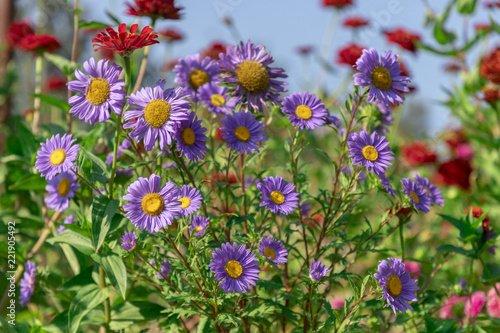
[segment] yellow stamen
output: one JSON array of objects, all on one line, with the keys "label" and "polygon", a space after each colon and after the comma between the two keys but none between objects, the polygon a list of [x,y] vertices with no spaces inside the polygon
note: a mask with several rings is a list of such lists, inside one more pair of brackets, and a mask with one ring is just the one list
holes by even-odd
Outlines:
[{"label": "yellow stamen", "polygon": [[66,178],[62,178],[64,179],[61,179],[58,185],[58,192],[61,197],[63,197],[67,196],[70,190],[70,183],[68,179]]},{"label": "yellow stamen", "polygon": [[284,203],[285,199],[284,195],[281,192],[277,191],[272,191],[270,195],[270,198],[273,203],[280,205]]},{"label": "yellow stamen", "polygon": [[419,204],[420,200],[418,196],[414,191],[410,191],[410,194],[413,199],[413,200],[415,204]]},{"label": "yellow stamen", "polygon": [[181,208],[185,209],[186,208],[190,206],[191,204],[191,200],[187,197],[183,197],[177,200],[181,202]]},{"label": "yellow stamen", "polygon": [[392,80],[391,76],[389,72],[386,68],[378,66],[373,71],[371,75],[371,77],[372,81],[375,86],[376,87],[383,91],[387,90],[391,87],[392,81]]},{"label": "yellow stamen", "polygon": [[373,162],[377,160],[378,158],[378,152],[374,146],[368,145],[369,146],[365,146],[362,150],[362,154],[365,159]]},{"label": "yellow stamen", "polygon": [[312,116],[312,112],[310,108],[308,106],[304,105],[298,105],[295,112],[298,117],[304,120],[307,120],[311,118]]},{"label": "yellow stamen", "polygon": [[240,126],[236,128],[234,133],[237,139],[242,142],[246,142],[249,141],[250,137],[250,132],[247,128],[243,126]]},{"label": "yellow stamen", "polygon": [[97,106],[103,103],[109,98],[110,94],[110,87],[108,83],[105,79],[101,78],[92,78],[90,84],[88,88],[85,96],[90,103]]},{"label": "yellow stamen", "polygon": [[244,89],[251,93],[257,94],[262,93],[269,87],[270,81],[268,70],[259,62],[251,60],[246,60],[239,64],[235,71],[239,82]]},{"label": "yellow stamen", "polygon": [[146,109],[145,107],[144,117],[147,123],[151,126],[155,128],[159,128],[169,119],[171,107],[167,101],[161,100],[153,100],[147,104]]},{"label": "yellow stamen", "polygon": [[57,149],[53,151],[50,156],[50,162],[54,167],[63,163],[66,157],[66,154],[64,150],[62,149]]},{"label": "yellow stamen", "polygon": [[390,296],[394,297],[393,298],[397,297],[401,294],[402,290],[402,284],[400,279],[396,275],[392,275],[388,277],[387,286],[387,290]]},{"label": "yellow stamen", "polygon": [[191,72],[188,80],[191,87],[195,90],[196,90],[201,86],[204,84],[209,82],[209,77],[207,73],[205,71],[197,69]]},{"label": "yellow stamen", "polygon": [[218,94],[215,94],[211,96],[211,103],[214,105],[219,107],[225,105],[225,99],[222,95]]},{"label": "yellow stamen", "polygon": [[183,129],[181,135],[182,142],[186,145],[190,146],[194,144],[195,140],[195,134],[193,130],[191,128],[187,127]]},{"label": "yellow stamen", "polygon": [[201,226],[199,226],[194,229],[194,233],[197,233],[203,229],[203,227]]},{"label": "yellow stamen", "polygon": [[241,276],[243,272],[243,269],[241,264],[237,261],[233,260],[229,260],[226,264],[225,269],[226,273],[232,278],[235,279]]},{"label": "yellow stamen", "polygon": [[164,199],[157,193],[152,193],[144,196],[142,200],[142,208],[145,213],[151,216],[156,216],[160,214],[163,210],[164,208]]},{"label": "yellow stamen", "polygon": [[276,254],[275,251],[269,248],[265,248],[264,251],[264,255],[265,257],[269,257],[274,260],[276,258]]}]

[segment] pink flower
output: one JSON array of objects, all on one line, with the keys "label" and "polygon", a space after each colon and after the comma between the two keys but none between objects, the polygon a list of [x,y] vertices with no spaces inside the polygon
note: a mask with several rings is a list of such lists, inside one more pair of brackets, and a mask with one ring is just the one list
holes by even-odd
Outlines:
[{"label": "pink flower", "polygon": [[474,154],[474,152],[471,146],[467,144],[459,144],[456,149],[457,157],[459,158],[468,160],[471,159]]},{"label": "pink flower", "polygon": [[405,261],[404,263],[407,271],[412,275],[412,278],[414,278],[418,279],[421,274],[421,265],[419,262],[413,261]]},{"label": "pink flower", "polygon": [[441,307],[439,315],[441,319],[451,319],[455,318],[453,310],[454,307],[465,302],[467,297],[460,297],[456,295],[454,295]]},{"label": "pink flower", "polygon": [[345,298],[343,297],[335,297],[329,301],[331,305],[333,310],[338,310],[344,307]]},{"label": "pink flower", "polygon": [[[469,316],[473,318],[476,318],[482,310],[486,301],[486,297],[485,293],[481,291],[476,291],[478,292],[473,293],[471,297],[466,297],[466,302],[464,312],[466,317],[468,318]],[[472,299],[472,310],[470,305]]]},{"label": "pink flower", "polygon": [[[496,318],[500,318],[500,301],[497,293],[494,288],[492,288],[488,291],[487,295],[487,299],[486,308],[488,313],[490,317]],[[500,283],[497,283],[496,286],[497,290],[500,290]]]}]

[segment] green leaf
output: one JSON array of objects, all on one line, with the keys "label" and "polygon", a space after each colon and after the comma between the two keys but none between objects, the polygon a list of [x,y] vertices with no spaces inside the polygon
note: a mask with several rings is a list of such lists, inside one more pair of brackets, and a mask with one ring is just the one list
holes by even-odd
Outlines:
[{"label": "green leaf", "polygon": [[137,301],[135,302],[127,302],[123,303],[118,306],[114,307],[111,313],[111,317],[110,328],[113,330],[125,329],[131,325],[135,322],[149,320],[156,320],[165,316],[161,313],[165,308],[157,304],[151,302],[141,301]]},{"label": "green leaf", "polygon": [[[6,321],[11,319],[7,314],[7,317],[0,316],[0,323],[1,323],[3,328],[4,328],[5,333],[15,333],[15,330],[11,327],[14,327]],[[15,319],[14,321],[14,326],[15,324]]]},{"label": "green leaf", "polygon": [[462,14],[469,15],[473,13],[476,5],[476,0],[457,0],[456,3],[457,8],[458,12]]},{"label": "green leaf", "polygon": [[68,324],[70,333],[74,333],[78,331],[82,318],[91,310],[100,304],[106,299],[107,299],[112,292],[107,288],[101,289],[95,284],[85,286],[78,291],[70,305],[68,313]]},{"label": "green leaf", "polygon": [[197,328],[197,333],[208,333],[212,332],[212,322],[210,318],[206,317],[202,317],[198,323]]},{"label": "green leaf", "polygon": [[91,255],[92,259],[101,265],[110,281],[112,286],[119,292],[124,299],[126,298],[127,280],[127,275],[126,268],[124,264],[122,259],[118,256],[113,254],[111,255],[106,255],[102,256],[98,253]]},{"label": "green leaf", "polygon": [[233,315],[226,313],[221,313],[217,315],[216,321],[221,324],[228,324],[226,325],[232,324],[236,327],[240,327],[240,319]]},{"label": "green leaf", "polygon": [[70,61],[70,60],[59,55],[58,55],[51,53],[45,53],[44,56],[46,59],[60,69],[65,75],[69,76],[73,76],[76,69],[81,67],[78,63]]},{"label": "green leaf", "polygon": [[451,245],[445,244],[447,245],[443,245],[437,248],[436,251],[444,253],[450,252],[454,252],[458,254],[461,254],[468,257],[475,258],[474,252],[471,250],[467,250],[463,248]]},{"label": "green leaf", "polygon": [[46,185],[47,185],[47,181],[42,177],[38,174],[36,175],[30,175],[22,178],[22,179],[15,183],[9,186],[8,189],[12,191],[17,190],[44,190]]},{"label": "green leaf", "polygon": [[72,248],[67,244],[60,244],[60,246],[64,253],[75,275],[78,275],[80,272],[80,265],[78,259],[75,254]]},{"label": "green leaf", "polygon": [[71,108],[69,104],[62,100],[56,97],[42,94],[33,94],[33,97],[38,98],[43,102],[56,107],[68,113]]},{"label": "green leaf", "polygon": [[437,41],[441,44],[447,44],[455,40],[456,36],[455,34],[449,32],[444,28],[443,24],[445,23],[440,20],[437,20],[434,29],[434,36]]},{"label": "green leaf", "polygon": [[82,253],[87,255],[91,255],[95,252],[90,239],[86,237],[81,234],[69,229],[67,229],[62,232],[54,237],[47,240],[47,242],[51,244],[58,243],[65,243],[70,245]]},{"label": "green leaf", "polygon": [[98,29],[108,27],[109,25],[104,23],[93,21],[80,21],[79,24],[79,28],[82,29]]},{"label": "green leaf", "polygon": [[102,245],[110,228],[113,217],[119,205],[119,201],[114,199],[110,201],[107,197],[103,196],[99,196],[93,201],[92,212],[92,236],[93,244],[97,253]]},{"label": "green leaf", "polygon": [[100,159],[96,156],[90,152],[82,148],[81,149],[81,150],[84,154],[86,158],[90,160],[92,164],[91,169],[91,175],[93,179],[102,183],[103,184],[107,184],[108,180],[109,178],[110,180],[110,172],[107,168],[106,164]]},{"label": "green leaf", "polygon": [[267,317],[265,316],[270,317],[271,314],[275,312],[276,308],[273,306],[265,302],[263,302],[253,306],[249,307],[244,310],[241,315],[241,317],[259,318]]}]

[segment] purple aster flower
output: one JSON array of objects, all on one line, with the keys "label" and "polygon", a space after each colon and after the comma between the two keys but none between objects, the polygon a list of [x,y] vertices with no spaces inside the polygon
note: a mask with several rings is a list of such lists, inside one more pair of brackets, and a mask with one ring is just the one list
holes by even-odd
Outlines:
[{"label": "purple aster flower", "polygon": [[191,225],[189,229],[191,233],[192,233],[194,237],[199,237],[203,236],[209,223],[209,218],[198,214],[194,215],[193,214],[191,221]]},{"label": "purple aster flower", "polygon": [[136,238],[135,229],[134,231],[129,233],[130,232],[125,231],[124,236],[121,237],[122,242],[121,246],[123,250],[130,252],[131,251],[135,248],[136,244]]},{"label": "purple aster flower", "polygon": [[335,127],[339,128],[341,125],[341,121],[338,117],[334,116],[329,112],[328,112],[325,119],[326,119],[326,123],[334,126]]},{"label": "purple aster flower", "polygon": [[267,238],[262,238],[259,244],[259,253],[264,256],[271,261],[276,265],[282,264],[287,262],[287,258],[288,252],[283,245],[281,241],[272,238],[268,236]]},{"label": "purple aster flower", "polygon": [[279,93],[287,91],[284,87],[287,83],[277,80],[279,78],[286,78],[287,76],[282,68],[272,68],[268,66],[274,62],[270,54],[265,52],[264,46],[260,45],[255,46],[248,40],[246,45],[242,42],[237,47],[228,46],[225,54],[221,52],[219,63],[222,73],[223,81],[228,84],[234,91],[232,95],[236,100],[235,102],[244,106],[249,106],[253,109],[262,111],[264,105],[269,106],[269,103],[278,106],[280,101]]},{"label": "purple aster flower", "polygon": [[[63,224],[73,224],[74,222],[74,215],[69,215],[65,220],[64,218]],[[67,229],[64,225],[60,225],[58,228],[57,233],[55,234],[59,234],[63,231]]]},{"label": "purple aster flower", "polygon": [[430,211],[430,206],[432,202],[431,196],[419,185],[415,182],[409,178],[405,178],[400,181],[403,186],[403,192],[409,197],[410,201],[415,207],[418,210],[426,213]]},{"label": "purple aster flower", "polygon": [[215,279],[218,281],[222,281],[218,289],[223,289],[226,293],[233,292],[243,293],[251,290],[250,284],[251,285],[255,286],[259,276],[260,270],[258,266],[258,260],[256,260],[256,255],[252,254],[250,249],[246,249],[245,245],[238,246],[237,242],[232,245],[229,242],[221,245],[221,249],[217,248],[213,254],[213,258],[210,262],[209,267],[215,274]]},{"label": "purple aster flower", "polygon": [[308,201],[307,201],[300,205],[300,208],[303,216],[309,216],[309,215],[311,212],[311,203]]},{"label": "purple aster flower", "polygon": [[42,177],[46,177],[47,181],[51,179],[57,174],[68,171],[74,167],[73,163],[77,157],[80,146],[78,144],[72,145],[77,140],[72,138],[72,134],[64,134],[61,138],[59,134],[57,134],[46,140],[46,143],[41,143],[41,149],[37,152],[37,156],[35,165]]},{"label": "purple aster flower", "polygon": [[[125,150],[130,149],[131,145],[130,141],[126,139],[122,141],[118,148],[117,153],[117,160],[119,160],[124,154],[123,150]],[[105,163],[108,164],[112,164],[113,162],[113,152],[111,152],[107,155]]]},{"label": "purple aster flower", "polygon": [[259,206],[264,206],[269,209],[274,213],[284,214],[287,215],[294,212],[294,208],[298,207],[299,199],[298,194],[295,190],[295,186],[293,183],[289,183],[279,176],[275,176],[275,178],[271,177],[265,177],[262,183],[257,183],[257,187],[262,195],[260,198],[262,200]]},{"label": "purple aster flower", "polygon": [[312,280],[316,282],[320,281],[330,270],[322,263],[319,261],[313,260],[313,263],[310,268],[310,273],[309,275]]},{"label": "purple aster flower", "polygon": [[133,172],[133,169],[120,169],[116,171],[116,177],[122,176],[126,176],[128,177],[132,176]]},{"label": "purple aster flower", "polygon": [[[366,178],[366,173],[362,170],[360,170],[358,174],[358,182],[363,183],[361,182],[365,182]],[[351,176],[352,174],[352,170],[351,166],[346,166],[345,168],[341,169],[341,172],[345,173]]]},{"label": "purple aster flower", "polygon": [[180,191],[171,180],[161,187],[161,177],[153,173],[148,179],[141,177],[133,183],[127,189],[127,194],[122,198],[130,202],[122,207],[127,212],[126,215],[136,227],[151,233],[156,232],[172,224],[174,218],[182,216],[181,202],[178,200]]},{"label": "purple aster flower", "polygon": [[209,57],[205,57],[202,61],[199,53],[194,55],[189,55],[184,59],[179,59],[178,63],[172,70],[176,75],[174,82],[184,86],[195,102],[199,101],[197,94],[199,88],[205,84],[218,81],[219,69],[217,62]]},{"label": "purple aster flower", "polygon": [[[168,259],[164,259],[161,265],[160,266],[160,273],[157,273],[157,278],[159,279],[163,279],[169,276],[171,272],[172,268],[170,263]],[[153,264],[154,266],[154,263]]]},{"label": "purple aster flower", "polygon": [[415,291],[420,289],[416,284],[418,280],[410,278],[410,274],[406,269],[404,263],[402,263],[401,259],[388,258],[389,262],[386,260],[381,260],[378,266],[378,273],[373,274],[378,281],[380,286],[384,292],[383,297],[387,299],[388,304],[385,306],[391,306],[396,317],[396,308],[406,314],[406,308],[413,310],[412,306],[406,303],[410,301],[419,301],[415,294]]},{"label": "purple aster flower", "polygon": [[236,104],[235,99],[231,99],[227,87],[223,87],[219,86],[215,83],[211,82],[203,85],[198,90],[198,96],[201,101],[208,110],[208,111],[213,113],[217,116],[219,114],[225,114],[223,115],[231,114],[234,110]]},{"label": "purple aster flower", "polygon": [[282,103],[282,112],[287,115],[289,120],[293,126],[297,126],[298,130],[305,128],[310,131],[317,127],[324,126],[328,111],[317,96],[306,91],[292,94],[292,95],[285,97]]},{"label": "purple aster flower", "polygon": [[122,73],[122,68],[114,63],[109,64],[109,60],[101,60],[96,64],[94,58],[91,58],[83,64],[83,68],[87,72],[88,76],[78,69],[75,70],[76,80],[67,83],[68,89],[73,92],[80,94],[70,97],[69,103],[72,107],[69,113],[92,126],[98,121],[103,123],[110,119],[110,109],[119,116],[125,103],[125,98],[126,94],[123,88],[125,84],[124,80],[120,80],[118,76]]},{"label": "purple aster flower", "polygon": [[386,105],[396,104],[398,105],[403,102],[404,98],[400,93],[410,91],[407,86],[411,78],[400,75],[401,71],[399,62],[397,60],[400,54],[394,54],[390,51],[386,51],[380,58],[378,53],[373,47],[368,50],[363,50],[362,56],[356,62],[356,67],[359,72],[354,74],[354,84],[357,86],[369,86],[368,102],[372,102],[377,100]]},{"label": "purple aster flower", "polygon": [[72,172],[65,172],[56,176],[49,181],[45,188],[48,193],[47,197],[45,198],[45,202],[48,208],[53,210],[62,212],[68,208],[70,199],[74,197],[75,193],[77,192],[81,185],[77,182],[77,176]]},{"label": "purple aster flower", "polygon": [[221,120],[223,127],[219,128],[223,132],[221,135],[223,139],[227,142],[227,147],[235,150],[242,154],[246,151],[249,155],[253,155],[253,151],[259,151],[259,147],[262,147],[259,142],[267,141],[266,133],[263,129],[264,125],[262,122],[255,119],[254,115],[249,112],[239,112],[232,115],[227,115],[226,118]]},{"label": "purple aster flower", "polygon": [[25,271],[23,277],[20,282],[20,294],[19,298],[21,306],[26,306],[29,302],[33,294],[34,290],[35,279],[36,269],[35,264],[28,260],[25,264]]},{"label": "purple aster flower", "polygon": [[444,206],[445,201],[441,193],[441,192],[435,185],[431,184],[428,178],[421,177],[420,175],[415,175],[415,179],[417,184],[418,185],[424,189],[431,198],[432,202],[433,203],[439,206]]},{"label": "purple aster flower", "polygon": [[376,130],[379,135],[386,135],[388,132],[389,130],[387,129],[391,126],[394,119],[391,114],[380,113],[380,124],[381,125],[377,126]]},{"label": "purple aster flower", "polygon": [[[181,86],[174,89],[164,89],[166,82],[165,80],[159,80],[154,87],[147,87],[143,88],[135,94],[131,94],[128,100],[129,105],[135,108],[135,110],[126,111],[124,115],[124,121],[132,120],[123,126],[126,129],[135,128],[129,135],[136,138],[136,142],[143,140],[145,149],[148,151],[153,149],[158,138],[160,149],[165,150],[167,144],[172,145],[172,137],[175,131],[182,121],[187,120],[189,112],[190,106],[185,89]],[[138,118],[136,121],[131,119]]]},{"label": "purple aster flower", "polygon": [[394,159],[393,153],[388,146],[389,142],[385,140],[385,136],[379,137],[377,133],[373,131],[371,138],[366,131],[362,130],[359,134],[353,132],[352,135],[348,140],[349,149],[347,150],[352,154],[348,157],[353,159],[352,165],[360,164],[364,167],[378,175],[385,173],[386,169],[391,165],[390,160]]},{"label": "purple aster flower", "polygon": [[175,169],[177,168],[177,164],[174,162],[167,162],[163,164],[162,163],[162,168],[167,169]]},{"label": "purple aster flower", "polygon": [[199,190],[191,187],[187,185],[183,185],[180,192],[178,200],[181,202],[181,209],[182,215],[187,216],[199,210],[200,206],[202,202],[203,198]]},{"label": "purple aster flower", "polygon": [[380,181],[381,186],[383,187],[386,192],[390,194],[393,198],[396,196],[397,192],[391,185],[390,183],[390,179],[384,174],[382,174],[378,176]]},{"label": "purple aster flower", "polygon": [[190,112],[188,119],[181,122],[174,135],[174,139],[177,140],[177,150],[182,152],[187,158],[196,162],[200,159],[204,159],[204,155],[207,151],[207,149],[205,141],[209,140],[205,134],[207,129],[201,125],[202,121],[198,119],[194,112]]}]

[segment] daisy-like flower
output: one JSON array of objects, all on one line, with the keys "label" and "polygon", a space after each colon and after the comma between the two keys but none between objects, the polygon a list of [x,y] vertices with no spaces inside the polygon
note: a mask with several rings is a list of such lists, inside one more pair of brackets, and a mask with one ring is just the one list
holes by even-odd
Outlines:
[{"label": "daisy-like flower", "polygon": [[310,273],[309,275],[312,280],[316,282],[320,281],[330,270],[322,263],[319,261],[313,260],[313,263],[310,268]]},{"label": "daisy-like flower", "polygon": [[317,96],[306,91],[304,92],[295,93],[285,98],[282,103],[282,112],[287,115],[290,122],[300,130],[305,127],[308,130],[312,130],[317,127],[323,126],[328,112],[324,105]]},{"label": "daisy-like flower", "polygon": [[178,200],[182,203],[180,204],[182,215],[186,216],[190,215],[199,210],[200,206],[202,202],[203,198],[199,190],[191,187],[187,185],[183,185],[181,189],[180,194]]},{"label": "daisy-like flower", "polygon": [[172,268],[170,263],[168,259],[164,259],[161,265],[160,266],[160,273],[157,273],[157,278],[159,279],[163,279],[169,276],[171,272]]},{"label": "daisy-like flower", "polygon": [[129,252],[133,250],[135,248],[136,244],[136,236],[135,232],[137,231],[133,230],[135,231],[128,233],[130,232],[125,231],[124,235],[121,239],[122,243],[121,245],[122,249]]},{"label": "daisy-like flower", "polygon": [[349,152],[353,153],[348,157],[353,159],[352,165],[360,164],[368,169],[368,171],[372,171],[377,175],[384,174],[391,164],[390,160],[394,159],[393,153],[388,146],[389,142],[385,140],[385,136],[380,137],[374,130],[370,137],[364,129],[359,133],[352,133],[348,139]]},{"label": "daisy-like flower", "polygon": [[176,75],[174,82],[181,85],[185,86],[187,91],[191,94],[191,96],[195,102],[199,101],[197,96],[198,88],[207,83],[213,82],[217,82],[219,71],[219,67],[216,61],[211,59],[210,57],[205,57],[202,61],[200,53],[188,56],[184,59],[179,59],[178,63],[172,70]]},{"label": "daisy-like flower", "polygon": [[65,172],[56,176],[49,181],[45,188],[48,193],[47,197],[45,198],[45,202],[48,208],[53,210],[62,212],[68,208],[70,199],[74,197],[75,193],[77,192],[81,185],[77,182],[77,176],[72,172]]},{"label": "daisy-like flower", "polygon": [[328,7],[330,6],[335,7],[338,9],[342,9],[345,7],[353,5],[353,0],[322,0],[323,5],[324,7]]},{"label": "daisy-like flower", "polygon": [[259,152],[259,147],[262,147],[259,142],[267,141],[266,133],[263,129],[264,125],[261,121],[257,121],[253,114],[249,112],[239,112],[232,115],[227,115],[226,118],[221,120],[222,127],[221,129],[222,133],[221,136],[227,143],[227,147],[235,150],[242,154],[246,152],[250,155],[255,151]]},{"label": "daisy-like flower", "polygon": [[437,205],[440,206],[444,206],[445,201],[442,195],[440,190],[434,185],[430,182],[428,178],[421,177],[420,175],[415,175],[416,184],[423,188],[430,197],[432,201],[432,203]]},{"label": "daisy-like flower", "polygon": [[148,26],[144,27],[139,35],[135,33],[138,29],[138,24],[133,24],[130,29],[130,32],[127,32],[127,27],[125,23],[121,23],[118,28],[118,33],[112,27],[105,27],[106,32],[100,31],[96,35],[92,40],[93,46],[96,47],[94,51],[102,49],[108,49],[117,52],[123,57],[129,57],[136,49],[140,49],[146,46],[158,43],[160,42],[154,38],[158,38],[158,35]]},{"label": "daisy-like flower", "polygon": [[167,144],[172,145],[172,137],[180,123],[189,118],[190,103],[186,98],[186,93],[183,87],[179,87],[172,89],[163,89],[167,81],[161,80],[156,83],[154,87],[147,87],[143,88],[135,94],[130,95],[128,102],[135,110],[126,111],[124,115],[124,120],[129,122],[124,125],[124,129],[135,128],[129,135],[135,137],[137,142],[143,140],[145,149],[149,151],[153,149],[158,138],[160,149],[165,150]]},{"label": "daisy-like flower", "polygon": [[262,183],[257,183],[257,187],[262,195],[260,198],[262,200],[259,206],[264,206],[272,212],[287,215],[294,212],[294,208],[298,207],[299,197],[298,199],[298,194],[295,190],[295,186],[293,183],[289,183],[279,176],[275,176],[275,178],[271,177],[265,177]]},{"label": "daisy-like flower", "polygon": [[215,274],[215,279],[218,281],[222,281],[218,288],[223,290],[227,293],[231,292],[233,293],[237,292],[241,294],[250,291],[251,289],[250,285],[256,286],[256,282],[259,278],[260,269],[258,267],[258,260],[256,260],[256,255],[252,254],[250,249],[246,249],[245,245],[238,246],[237,242],[232,245],[229,242],[221,245],[221,249],[217,248],[214,252],[209,267]]},{"label": "daisy-like flower", "polygon": [[235,99],[231,99],[228,93],[228,88],[219,86],[215,82],[211,82],[205,84],[198,89],[198,96],[204,106],[208,108],[208,111],[214,113],[215,115],[222,114],[227,115],[233,112],[236,104]]},{"label": "daisy-like flower", "polygon": [[128,9],[125,14],[136,16],[148,16],[154,19],[162,18],[164,19],[177,20],[181,18],[179,12],[184,8],[180,7],[176,7],[175,0],[134,0],[134,4],[126,3]]},{"label": "daisy-like flower", "polygon": [[12,22],[9,27],[6,37],[10,47],[14,47],[19,43],[22,38],[26,36],[34,33],[33,29],[29,23],[25,22]]},{"label": "daisy-like flower", "polygon": [[34,292],[35,277],[36,271],[36,267],[34,263],[28,260],[25,265],[25,271],[23,277],[20,282],[20,294],[19,298],[21,306],[26,306],[29,302]]},{"label": "daisy-like flower", "polygon": [[189,229],[193,236],[195,237],[199,237],[203,236],[209,223],[209,218],[198,214],[192,216],[191,225]]},{"label": "daisy-like flower", "polygon": [[[71,215],[64,219],[63,224],[73,224],[74,222],[74,215]],[[60,225],[58,228],[57,233],[58,234],[67,229],[64,225]]]},{"label": "daisy-like flower", "polygon": [[265,238],[263,237],[259,244],[259,253],[264,256],[271,261],[276,265],[282,264],[287,262],[287,258],[288,252],[284,247],[281,241],[274,239],[270,237]]},{"label": "daisy-like flower", "polygon": [[234,89],[233,95],[236,100],[236,103],[245,106],[249,106],[253,109],[262,111],[264,105],[269,106],[269,103],[278,106],[280,99],[279,93],[287,91],[283,86],[287,83],[277,80],[279,78],[286,78],[287,76],[282,68],[272,68],[268,66],[274,62],[270,54],[265,52],[264,46],[260,45],[255,46],[249,39],[245,45],[242,41],[238,47],[228,46],[225,54],[220,54],[220,59],[219,63],[222,72],[223,80]]},{"label": "daisy-like flower", "polygon": [[397,191],[391,186],[389,178],[384,174],[379,174],[381,175],[378,175],[380,182],[381,185],[387,193],[388,193],[393,197],[395,197],[397,193]]},{"label": "daisy-like flower", "polygon": [[369,20],[363,17],[357,16],[349,16],[351,17],[347,17],[343,20],[342,25],[345,27],[356,29],[357,29],[361,27],[369,25]]},{"label": "daisy-like flower", "polygon": [[431,195],[428,194],[426,190],[424,190],[422,186],[408,178],[401,179],[401,183],[403,186],[403,192],[409,197],[410,201],[414,206],[418,210],[426,213],[430,211],[430,206],[432,203]]},{"label": "daisy-like flower", "polygon": [[406,29],[399,28],[391,31],[386,31],[384,32],[388,41],[391,43],[399,44],[402,48],[415,53],[417,49],[417,45],[421,38],[418,34],[412,32]]},{"label": "daisy-like flower", "polygon": [[120,115],[125,102],[126,93],[123,89],[126,83],[118,78],[123,69],[114,63],[110,64],[108,60],[101,60],[96,64],[94,58],[91,58],[82,65],[87,75],[78,69],[75,70],[76,80],[67,83],[68,89],[73,92],[81,94],[70,97],[69,103],[72,107],[69,113],[92,126],[98,121],[103,123],[110,119],[110,109],[116,114]]},{"label": "daisy-like flower", "polygon": [[153,173],[148,179],[141,177],[133,183],[127,189],[127,194],[122,198],[130,202],[122,207],[127,212],[125,217],[129,218],[134,225],[142,230],[146,230],[151,233],[156,232],[172,224],[174,218],[182,216],[181,202],[178,200],[180,191],[173,182],[168,182],[161,187],[161,177]]},{"label": "daisy-like flower", "polygon": [[400,75],[401,71],[399,62],[397,60],[399,54],[394,54],[390,51],[386,51],[380,58],[378,53],[373,47],[368,50],[364,49],[361,56],[356,62],[356,67],[359,72],[354,74],[354,84],[357,86],[369,86],[368,101],[371,102],[378,100],[387,105],[395,104],[399,105],[404,99],[400,92],[410,92],[407,86],[411,78]]},{"label": "daisy-like flower", "polygon": [[388,258],[389,261],[385,260],[381,260],[378,266],[378,273],[373,274],[378,281],[380,286],[384,292],[383,297],[387,299],[388,304],[385,306],[391,306],[396,317],[396,309],[406,313],[406,308],[413,310],[412,306],[406,303],[410,301],[419,301],[415,294],[415,291],[420,289],[416,284],[418,280],[410,278],[410,273],[405,268],[405,266],[400,259]]},{"label": "daisy-like flower", "polygon": [[34,34],[29,34],[24,36],[19,42],[17,46],[18,48],[28,52],[32,52],[37,55],[41,55],[46,52],[50,53],[55,51],[61,48],[61,46],[57,39],[54,36],[45,34],[36,34],[32,33]]},{"label": "daisy-like flower", "polygon": [[185,155],[185,157],[196,162],[200,159],[203,159],[207,151],[206,141],[209,140],[205,133],[207,129],[201,125],[203,120],[198,120],[198,118],[194,112],[190,112],[188,119],[181,122],[177,130],[175,131],[174,138],[177,142],[177,150],[181,152]]},{"label": "daisy-like flower", "polygon": [[72,145],[77,139],[73,139],[71,134],[64,134],[61,138],[59,134],[57,134],[48,139],[47,139],[45,143],[41,143],[41,149],[37,152],[37,156],[35,165],[40,174],[48,180],[52,179],[57,174],[68,171],[74,167],[73,163],[77,157],[80,146],[78,144]]},{"label": "daisy-like flower", "polygon": [[337,63],[343,65],[347,65],[351,67],[355,66],[356,62],[361,56],[365,47],[359,45],[354,43],[351,43],[338,50],[337,57]]}]

